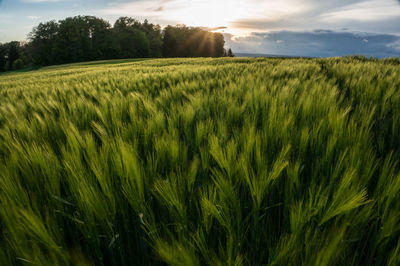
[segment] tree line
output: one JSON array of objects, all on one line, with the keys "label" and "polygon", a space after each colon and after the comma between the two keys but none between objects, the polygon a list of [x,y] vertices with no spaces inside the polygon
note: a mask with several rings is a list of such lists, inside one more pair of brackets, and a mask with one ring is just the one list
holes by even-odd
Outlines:
[{"label": "tree line", "polygon": [[16,70],[28,67],[70,63],[97,60],[133,58],[187,57],[215,57],[234,56],[231,50],[224,50],[225,41],[222,34],[207,31],[201,28],[189,27],[184,25],[168,26],[163,29],[158,25],[150,23],[146,20],[142,22],[129,17],[120,17],[112,26],[108,21],[92,16],[76,16],[57,21],[42,22],[29,33],[27,42],[12,42],[0,44],[0,71]]}]

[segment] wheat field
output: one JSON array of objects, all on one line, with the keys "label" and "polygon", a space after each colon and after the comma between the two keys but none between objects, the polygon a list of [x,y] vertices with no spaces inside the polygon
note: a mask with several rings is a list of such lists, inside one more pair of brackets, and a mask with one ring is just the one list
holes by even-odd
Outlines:
[{"label": "wheat field", "polygon": [[340,265],[400,265],[400,65],[398,60],[369,60],[359,57],[322,59],[249,59],[245,58],[130,60],[93,62],[44,68],[36,71],[0,75],[0,265]]}]

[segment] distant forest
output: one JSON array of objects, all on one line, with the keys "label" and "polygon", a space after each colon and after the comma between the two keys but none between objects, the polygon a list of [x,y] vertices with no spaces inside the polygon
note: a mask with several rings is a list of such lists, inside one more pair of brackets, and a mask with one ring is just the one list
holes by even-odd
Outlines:
[{"label": "distant forest", "polygon": [[29,33],[27,42],[22,43],[16,41],[0,44],[0,72],[22,69],[28,67],[42,66],[98,60],[132,58],[189,57],[215,57],[234,56],[231,50],[224,50],[225,41],[222,34],[210,32],[201,28],[189,27],[184,25],[168,26],[163,29],[158,25],[150,23],[146,20],[142,23],[130,17],[121,17],[112,25],[103,19],[92,16],[77,16],[58,21],[52,21],[41,23]]}]

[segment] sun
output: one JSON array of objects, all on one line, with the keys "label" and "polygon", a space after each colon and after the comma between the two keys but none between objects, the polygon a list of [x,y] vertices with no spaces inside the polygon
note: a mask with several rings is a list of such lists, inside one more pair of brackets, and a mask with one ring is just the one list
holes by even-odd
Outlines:
[{"label": "sun", "polygon": [[234,21],[242,18],[246,16],[247,12],[247,8],[246,1],[233,0],[229,1],[207,0],[191,0],[190,4],[174,10],[170,10],[171,19],[172,18],[180,23],[192,26],[215,27],[229,27],[229,24]]}]

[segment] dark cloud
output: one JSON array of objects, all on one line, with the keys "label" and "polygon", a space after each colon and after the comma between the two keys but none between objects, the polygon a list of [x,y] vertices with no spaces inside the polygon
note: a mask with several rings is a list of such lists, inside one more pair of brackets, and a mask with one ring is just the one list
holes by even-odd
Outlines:
[{"label": "dark cloud", "polygon": [[400,36],[388,34],[381,34],[357,32],[340,32],[329,30],[316,30],[311,32],[304,32],[282,31],[254,33],[246,37],[237,37],[227,34],[225,36],[227,42],[227,46],[231,47],[235,52],[254,53],[260,53],[295,56],[328,57],[361,54],[368,56],[383,57],[400,56]]}]

